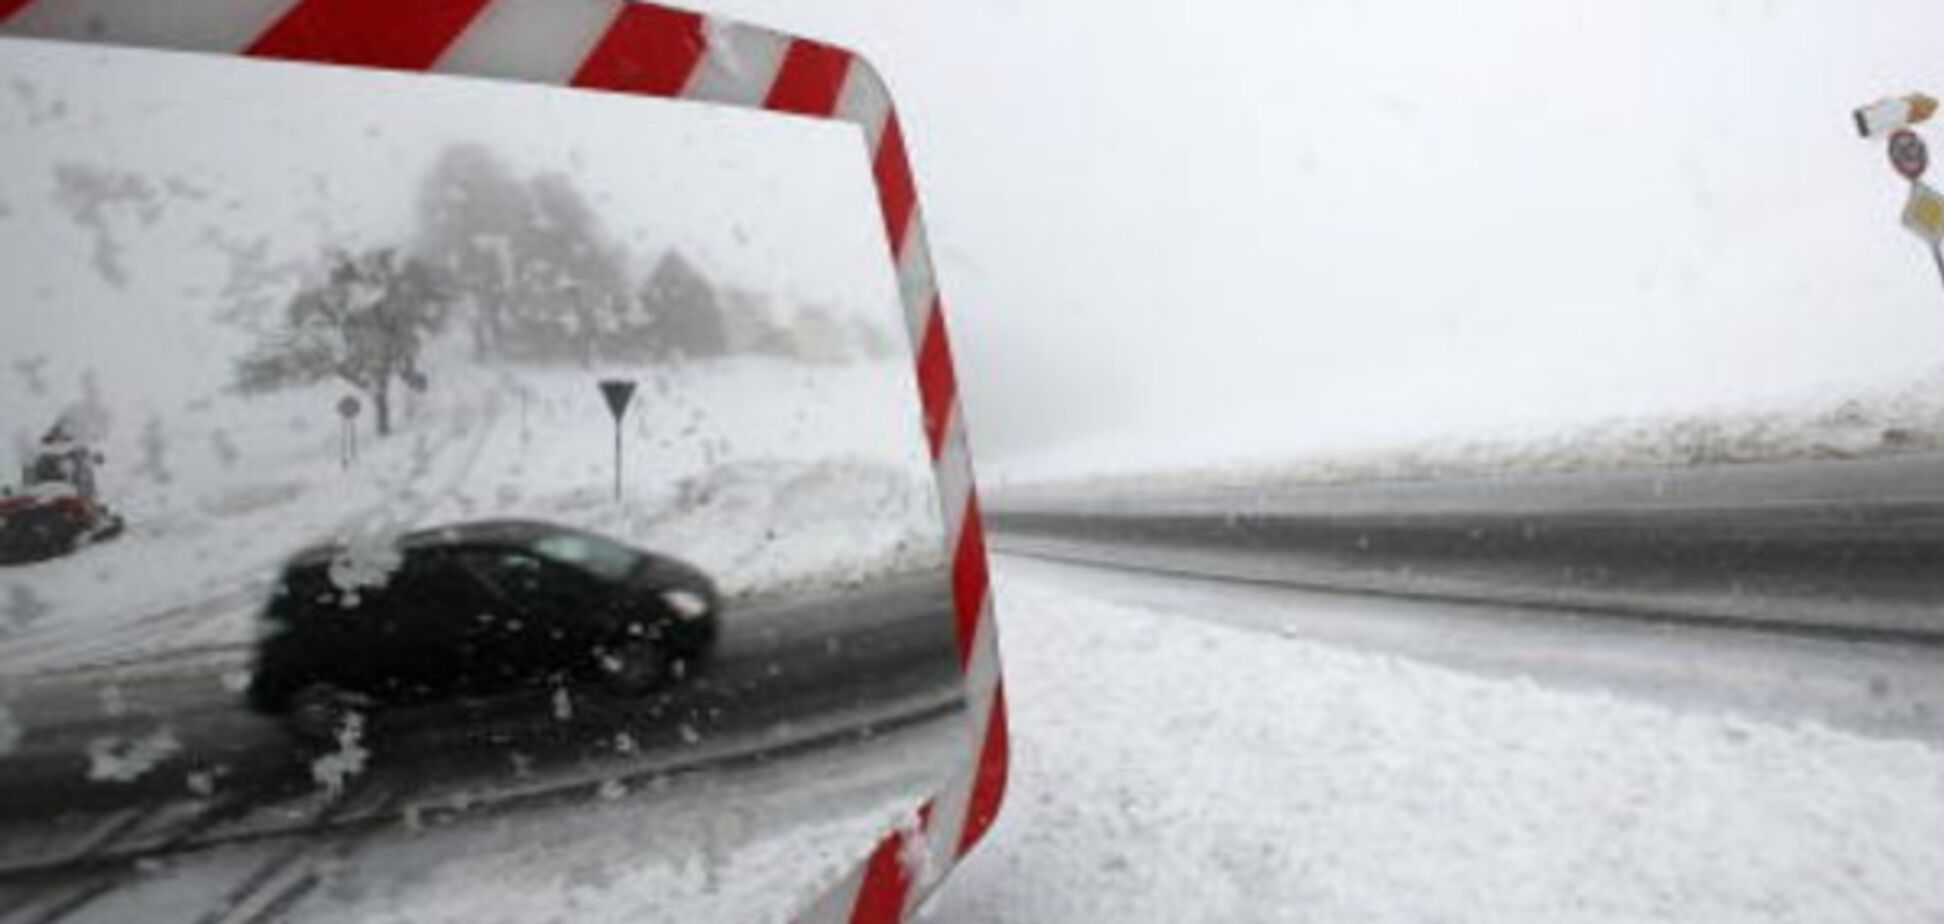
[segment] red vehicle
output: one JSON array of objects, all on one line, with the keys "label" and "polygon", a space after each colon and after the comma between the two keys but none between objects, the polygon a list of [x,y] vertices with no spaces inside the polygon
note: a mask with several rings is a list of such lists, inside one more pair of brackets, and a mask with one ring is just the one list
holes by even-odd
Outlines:
[{"label": "red vehicle", "polygon": [[123,521],[100,503],[71,490],[63,492],[30,489],[26,492],[0,497],[0,564],[28,563],[66,555],[89,543],[111,538],[123,531]]},{"label": "red vehicle", "polygon": [[72,553],[84,545],[114,537],[124,530],[123,520],[108,509],[94,494],[92,467],[99,455],[56,444],[51,437],[43,440],[44,451],[39,459],[27,467],[24,490],[7,489],[0,499],[0,564],[14,564],[40,561]]}]

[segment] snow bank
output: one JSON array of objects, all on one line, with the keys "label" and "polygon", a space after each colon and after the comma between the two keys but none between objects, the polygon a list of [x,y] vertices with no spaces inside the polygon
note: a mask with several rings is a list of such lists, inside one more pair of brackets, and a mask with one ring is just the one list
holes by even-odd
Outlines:
[{"label": "snow bank", "polygon": [[1615,417],[1587,424],[1542,428],[1484,430],[1477,436],[1448,435],[1400,445],[1312,447],[1281,446],[1263,438],[1225,440],[1218,437],[1175,442],[1191,449],[1140,448],[1107,441],[1081,441],[1014,467],[1004,487],[1016,496],[1089,490],[1344,483],[1513,474],[1544,474],[1783,461],[1853,459],[1944,450],[1944,367],[1900,387],[1861,391],[1812,401],[1761,404],[1667,416]]},{"label": "snow bank", "polygon": [[926,917],[940,921],[1735,921],[1932,920],[1944,914],[1934,872],[1944,866],[1944,753],[1921,744],[1859,738],[1812,724],[1784,725],[1476,676],[1198,622],[1176,613],[1099,602],[1051,583],[1010,577],[1001,564],[997,590],[1014,730],[1014,781],[994,834],[944,888]]}]

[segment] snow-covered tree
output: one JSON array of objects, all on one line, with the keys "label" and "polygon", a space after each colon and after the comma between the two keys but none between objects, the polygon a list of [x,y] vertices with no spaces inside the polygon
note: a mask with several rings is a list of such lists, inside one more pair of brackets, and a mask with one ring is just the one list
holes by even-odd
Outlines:
[{"label": "snow-covered tree", "polygon": [[299,291],[286,308],[285,325],[239,362],[237,383],[247,392],[337,379],[353,386],[372,399],[379,436],[390,434],[394,382],[419,391],[429,384],[418,363],[426,338],[440,329],[453,296],[450,289],[428,263],[414,257],[401,257],[393,248],[379,248],[356,255],[334,251],[324,282]]},{"label": "snow-covered tree", "polygon": [[659,355],[677,354],[693,359],[720,357],[729,350],[729,342],[723,310],[716,288],[703,273],[677,251],[671,250],[660,260],[643,287],[641,302],[650,320],[653,353]]},{"label": "snow-covered tree", "polygon": [[589,361],[624,325],[629,308],[624,255],[603,230],[599,217],[566,175],[546,172],[524,180],[513,175],[488,148],[464,143],[445,150],[421,187],[416,251],[447,274],[466,307],[465,318],[478,358]]}]

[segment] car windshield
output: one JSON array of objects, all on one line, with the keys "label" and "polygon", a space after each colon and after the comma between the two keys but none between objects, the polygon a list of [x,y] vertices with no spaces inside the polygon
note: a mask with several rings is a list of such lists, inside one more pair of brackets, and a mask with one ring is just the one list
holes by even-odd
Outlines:
[{"label": "car windshield", "polygon": [[590,573],[605,580],[619,580],[627,576],[641,560],[640,554],[617,543],[591,535],[567,533],[558,533],[542,537],[531,544],[532,550],[543,557]]}]

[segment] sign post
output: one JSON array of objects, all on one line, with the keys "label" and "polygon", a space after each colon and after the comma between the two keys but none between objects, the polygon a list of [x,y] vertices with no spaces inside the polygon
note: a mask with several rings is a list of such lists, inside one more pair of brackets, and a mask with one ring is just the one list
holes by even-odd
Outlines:
[{"label": "sign post", "polygon": [[623,456],[622,423],[636,387],[635,381],[623,379],[604,379],[598,384],[614,422],[614,494],[617,502],[621,501],[623,484]]},{"label": "sign post", "polygon": [[1944,197],[1921,181],[1929,162],[1927,144],[1911,127],[1928,119],[1939,108],[1936,100],[1920,93],[1903,97],[1886,99],[1855,110],[1854,119],[1859,132],[1865,138],[1887,136],[1886,151],[1892,168],[1909,183],[1909,195],[1902,213],[1902,224],[1925,243],[1944,282]]},{"label": "sign post", "polygon": [[348,469],[357,457],[357,429],[355,421],[361,410],[361,402],[356,396],[347,394],[341,398],[336,407],[337,412],[341,419],[341,435],[340,456],[341,468]]},{"label": "sign post", "polygon": [[1940,273],[1940,279],[1944,278],[1944,246],[1944,196],[1920,181],[1912,180],[1910,193],[1902,217],[1904,226],[1926,242]]}]

